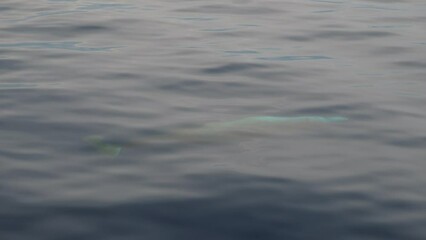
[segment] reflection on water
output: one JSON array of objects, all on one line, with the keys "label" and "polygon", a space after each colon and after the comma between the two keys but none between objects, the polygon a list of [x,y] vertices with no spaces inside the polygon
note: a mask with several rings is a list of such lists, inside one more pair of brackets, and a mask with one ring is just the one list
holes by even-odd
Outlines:
[{"label": "reflection on water", "polygon": [[62,85],[59,83],[49,83],[45,84],[41,83],[2,83],[4,82],[0,83],[0,91],[3,90],[22,89],[28,89],[45,88],[58,87]]},{"label": "reflection on water", "polygon": [[[38,11],[34,14],[27,16],[23,18],[14,19],[10,19],[8,20],[14,22],[34,20],[36,18],[40,18],[58,15],[69,15],[81,13],[90,13],[91,11],[104,10],[127,10],[132,9],[132,6],[127,4],[104,3],[88,3],[90,4],[85,4],[79,5],[75,8],[71,8],[67,10],[56,10]],[[77,2],[75,1],[68,1],[65,0],[61,1],[49,1],[52,2]]]},{"label": "reflection on water", "polygon": [[80,46],[80,42],[71,42],[67,41],[65,42],[30,42],[8,43],[2,43],[0,44],[0,48],[9,48],[7,49],[16,48],[22,48],[43,49],[61,49],[65,50],[82,51],[104,51],[114,49],[114,47],[86,47]]},{"label": "reflection on water", "polygon": [[76,0],[44,0],[40,1],[7,0],[0,2],[0,238],[17,240],[98,239],[313,239],[423,240],[426,236],[425,150],[426,145],[425,80],[425,3],[414,0],[375,1],[371,0],[232,1]]}]

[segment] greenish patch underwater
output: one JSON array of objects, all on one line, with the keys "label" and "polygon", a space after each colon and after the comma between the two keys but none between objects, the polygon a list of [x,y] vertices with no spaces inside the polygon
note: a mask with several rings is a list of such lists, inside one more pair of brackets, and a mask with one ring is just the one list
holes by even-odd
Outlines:
[{"label": "greenish patch underwater", "polygon": [[84,138],[84,140],[90,144],[92,146],[100,153],[107,155],[116,157],[117,156],[121,153],[122,147],[120,146],[115,145],[107,143],[105,143],[105,141],[104,137],[96,135],[91,135]]}]

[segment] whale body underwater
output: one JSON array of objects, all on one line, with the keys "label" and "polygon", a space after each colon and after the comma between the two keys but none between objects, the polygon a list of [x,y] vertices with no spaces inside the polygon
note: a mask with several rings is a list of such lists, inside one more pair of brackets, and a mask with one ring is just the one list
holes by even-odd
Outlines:
[{"label": "whale body underwater", "polygon": [[159,143],[166,141],[207,142],[212,141],[220,141],[232,139],[252,138],[262,136],[268,136],[290,130],[297,127],[312,126],[325,124],[342,122],[348,120],[345,116],[331,116],[327,117],[321,116],[297,116],[293,117],[273,116],[254,116],[235,120],[207,123],[198,127],[174,130],[158,136],[152,136],[138,140],[130,140],[123,144],[113,144],[108,141],[101,135],[90,135],[83,138],[88,144],[98,152],[110,156],[118,156],[124,147],[129,147],[142,146],[148,143],[152,144]]}]

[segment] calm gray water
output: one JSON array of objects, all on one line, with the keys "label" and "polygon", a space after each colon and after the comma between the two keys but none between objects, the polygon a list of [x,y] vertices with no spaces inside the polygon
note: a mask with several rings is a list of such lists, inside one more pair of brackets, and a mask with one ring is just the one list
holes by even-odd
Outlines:
[{"label": "calm gray water", "polygon": [[0,238],[6,240],[63,240],[67,239],[138,240],[200,239],[207,240],[284,240],[422,240],[426,238],[426,30],[426,2],[419,0],[198,0],[1,0],[0,8]]}]

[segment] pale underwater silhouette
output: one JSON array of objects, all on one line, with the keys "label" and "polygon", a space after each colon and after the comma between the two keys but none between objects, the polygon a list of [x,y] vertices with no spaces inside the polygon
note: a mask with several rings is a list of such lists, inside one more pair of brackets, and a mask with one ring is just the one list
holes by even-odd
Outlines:
[{"label": "pale underwater silhouette", "polygon": [[124,146],[128,147],[133,146],[140,146],[149,143],[154,143],[164,141],[175,141],[200,142],[213,141],[246,137],[267,136],[282,131],[281,126],[286,126],[294,127],[298,125],[306,126],[315,123],[323,124],[328,123],[335,123],[348,120],[346,117],[338,116],[325,117],[321,116],[298,116],[292,117],[270,116],[255,116],[229,121],[208,123],[196,128],[188,128],[171,131],[170,133],[152,137],[141,140],[132,140],[122,146],[117,144],[107,143],[104,137],[97,135],[86,136],[84,139],[87,142],[99,152],[103,154],[116,157],[120,154]]}]

